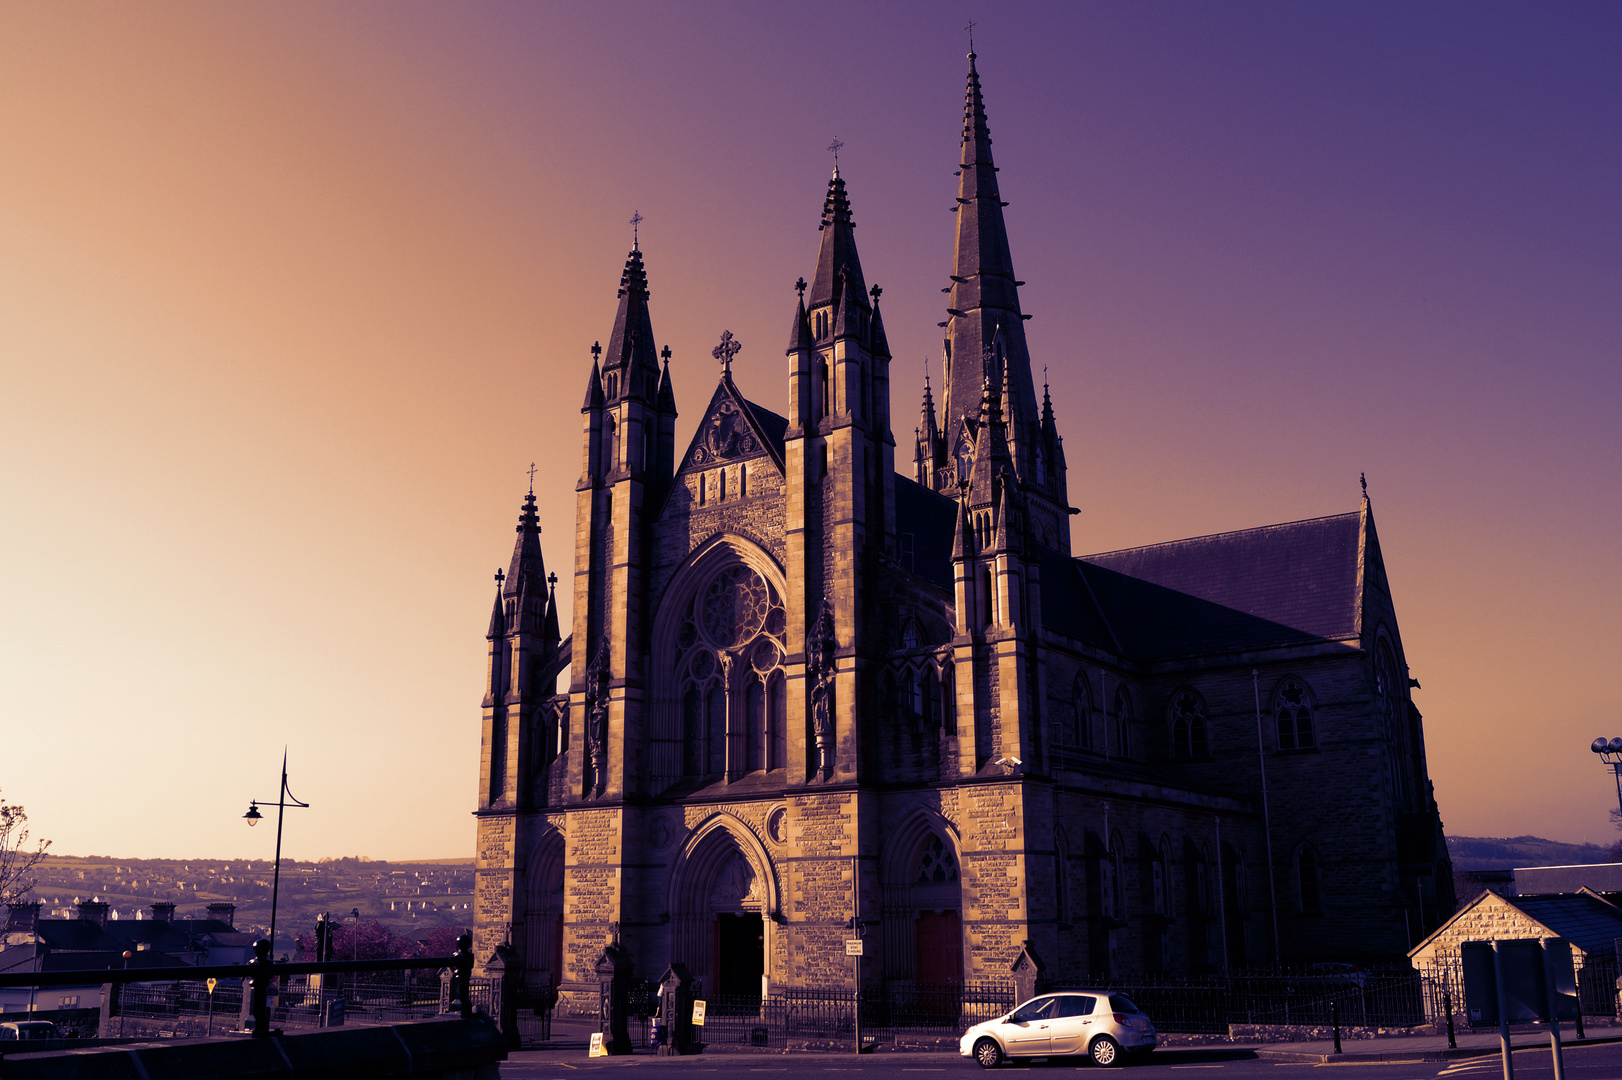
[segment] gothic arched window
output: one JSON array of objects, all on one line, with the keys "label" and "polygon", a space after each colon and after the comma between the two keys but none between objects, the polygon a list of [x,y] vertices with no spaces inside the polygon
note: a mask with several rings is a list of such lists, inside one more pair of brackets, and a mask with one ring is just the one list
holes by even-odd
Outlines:
[{"label": "gothic arched window", "polygon": [[950,882],[960,880],[955,857],[950,847],[937,835],[931,835],[921,855],[916,882],[928,884]]},{"label": "gothic arched window", "polygon": [[611,474],[617,466],[617,425],[613,414],[604,416],[602,434],[602,464],[601,471],[604,476]]},{"label": "gothic arched window", "polygon": [[1173,694],[1170,707],[1172,756],[1178,758],[1204,758],[1209,754],[1205,703],[1202,697],[1190,688],[1183,688]]},{"label": "gothic arched window", "polygon": [[786,766],[786,694],[782,670],[786,611],[778,591],[754,568],[735,562],[717,571],[693,598],[677,634],[674,666],[680,679],[684,774],[690,776],[733,776],[752,771]]},{"label": "gothic arched window", "polygon": [[1129,757],[1131,752],[1130,738],[1132,715],[1130,700],[1124,686],[1118,686],[1114,699],[1114,751],[1118,757]]},{"label": "gothic arched window", "polygon": [[1311,696],[1305,684],[1298,678],[1291,676],[1281,681],[1275,693],[1273,709],[1277,726],[1278,748],[1282,750],[1307,749],[1316,745]]},{"label": "gothic arched window", "polygon": [[1171,844],[1168,837],[1162,836],[1154,861],[1153,875],[1155,880],[1154,910],[1159,914],[1169,916],[1173,914],[1172,893],[1172,859]]}]

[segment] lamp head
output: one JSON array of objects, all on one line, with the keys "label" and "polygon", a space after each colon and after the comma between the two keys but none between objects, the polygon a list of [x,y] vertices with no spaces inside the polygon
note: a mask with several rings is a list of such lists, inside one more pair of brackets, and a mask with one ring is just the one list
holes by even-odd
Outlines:
[{"label": "lamp head", "polygon": [[1622,737],[1613,737],[1609,742],[1607,748],[1610,753],[1622,753]]},{"label": "lamp head", "polygon": [[1594,739],[1591,745],[1591,751],[1597,754],[1603,754],[1608,748],[1608,740],[1604,737],[1599,737]]},{"label": "lamp head", "polygon": [[251,801],[249,810],[243,816],[250,827],[256,825],[263,818],[257,807],[256,801]]}]

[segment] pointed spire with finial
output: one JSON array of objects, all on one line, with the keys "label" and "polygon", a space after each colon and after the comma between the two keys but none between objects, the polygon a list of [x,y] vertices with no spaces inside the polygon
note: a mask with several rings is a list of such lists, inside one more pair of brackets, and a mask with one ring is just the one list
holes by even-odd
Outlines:
[{"label": "pointed spire with finial", "polygon": [[540,542],[540,529],[535,497],[532,486],[524,500],[516,530],[518,534],[512,559],[508,568],[503,589],[504,596],[513,603],[509,609],[513,614],[508,630],[537,631],[541,629],[546,598],[544,562]]},{"label": "pointed spire with finial", "polygon": [[880,312],[879,301],[882,291],[881,286],[875,285],[868,291],[872,301],[872,314],[869,341],[869,353],[875,357],[881,357],[888,360],[891,356],[886,333]]},{"label": "pointed spire with finial", "polygon": [[837,307],[842,300],[846,274],[854,292],[853,303],[863,308],[868,306],[865,283],[853,235],[854,225],[844,179],[836,172],[830,181],[819,228],[821,233],[817,268],[812,280],[807,308],[813,311],[820,307]]},{"label": "pointed spire with finial", "polygon": [[1018,283],[1014,275],[975,54],[970,47],[956,211],[958,221],[946,327],[951,363],[944,402],[949,422],[947,445],[956,445],[966,415],[972,415],[981,375],[962,359],[978,357],[1000,332],[999,353],[1010,368],[1007,374],[1009,393],[1003,404],[1010,427],[1022,431],[1039,421],[1018,296]]},{"label": "pointed spire with finial", "polygon": [[600,367],[601,344],[594,342],[591,350],[593,358],[593,363],[588,379],[588,385],[581,412],[585,412],[602,408],[604,404],[604,395]]},{"label": "pointed spire with finial", "polygon": [[659,385],[657,407],[660,412],[675,416],[676,410],[670,371],[671,350],[667,344],[661,351],[662,368]]},{"label": "pointed spire with finial", "polygon": [[634,246],[628,255],[617,294],[619,302],[603,366],[604,378],[613,389],[610,396],[616,400],[626,397],[638,397],[650,402],[656,392],[659,369],[658,354],[648,309],[649,291],[642,253]]},{"label": "pointed spire with finial", "polygon": [[1366,474],[1360,471],[1360,485],[1362,493],[1362,501],[1366,503],[1369,499],[1368,494],[1366,478]]},{"label": "pointed spire with finial", "polygon": [[798,299],[791,335],[786,354],[791,355],[812,349],[813,341],[805,303],[805,293],[807,286],[803,276],[795,282]]}]

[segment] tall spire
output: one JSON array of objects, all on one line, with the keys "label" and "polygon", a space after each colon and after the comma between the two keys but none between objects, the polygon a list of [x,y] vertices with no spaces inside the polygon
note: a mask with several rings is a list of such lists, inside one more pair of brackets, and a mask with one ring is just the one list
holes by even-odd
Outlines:
[{"label": "tall spire", "polygon": [[606,354],[603,359],[603,372],[610,400],[632,395],[650,401],[656,396],[659,373],[657,351],[647,304],[649,295],[642,254],[638,248],[633,248],[628,255],[618,291],[619,303]]},{"label": "tall spire", "polygon": [[865,282],[853,236],[853,224],[845,182],[836,169],[829,183],[820,225],[821,237],[817,268],[811,285],[808,309],[813,310],[825,306],[838,308],[847,279],[854,296],[850,298],[853,305],[866,309],[868,305]]},{"label": "tall spire", "polygon": [[503,595],[508,602],[508,630],[534,632],[542,629],[548,593],[545,580],[545,571],[540,542],[540,531],[535,496],[532,489],[525,497],[516,529],[518,534],[513,555],[502,588]]},{"label": "tall spire", "polygon": [[994,343],[1007,368],[1008,396],[1003,403],[1007,423],[1017,432],[1039,421],[1027,347],[1005,225],[975,55],[971,51],[969,58],[956,212],[958,219],[947,327],[949,376],[944,398],[948,445],[956,445],[966,416],[974,416],[982,381],[981,359]]}]

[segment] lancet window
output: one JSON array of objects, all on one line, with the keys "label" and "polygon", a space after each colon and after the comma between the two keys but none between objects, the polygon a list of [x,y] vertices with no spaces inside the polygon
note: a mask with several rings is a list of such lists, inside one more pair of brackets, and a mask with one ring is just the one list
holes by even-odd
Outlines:
[{"label": "lancet window", "polygon": [[1307,687],[1299,678],[1291,677],[1284,679],[1275,693],[1274,710],[1278,735],[1278,746],[1280,750],[1307,749],[1315,746],[1315,738],[1312,703]]},{"label": "lancet window", "polygon": [[691,777],[735,777],[743,773],[787,767],[786,684],[783,670],[786,611],[778,591],[754,568],[735,563],[720,570],[695,595],[677,634],[674,666],[681,682],[682,774]]},{"label": "lancet window", "polygon": [[1202,697],[1193,689],[1185,688],[1173,694],[1170,708],[1171,726],[1172,756],[1180,758],[1202,758],[1208,755],[1208,735],[1205,704]]}]

